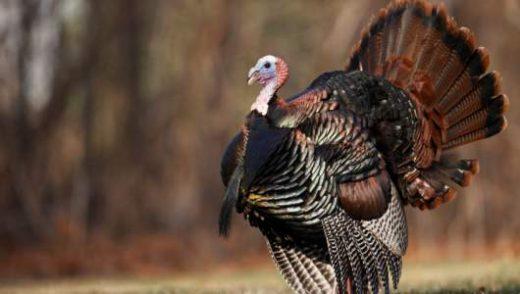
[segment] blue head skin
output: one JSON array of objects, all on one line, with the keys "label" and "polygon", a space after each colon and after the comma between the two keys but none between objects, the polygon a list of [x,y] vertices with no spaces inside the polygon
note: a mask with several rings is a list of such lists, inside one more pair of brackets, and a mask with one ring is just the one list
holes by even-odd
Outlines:
[{"label": "blue head skin", "polygon": [[248,77],[248,85],[252,85],[253,83],[257,83],[262,86],[266,86],[269,82],[276,82],[277,74],[276,65],[278,58],[272,55],[268,55],[261,58],[257,61],[256,65],[249,70]]}]

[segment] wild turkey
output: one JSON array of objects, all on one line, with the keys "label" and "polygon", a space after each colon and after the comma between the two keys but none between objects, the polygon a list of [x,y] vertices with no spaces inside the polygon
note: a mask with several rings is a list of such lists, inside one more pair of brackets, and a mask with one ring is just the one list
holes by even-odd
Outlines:
[{"label": "wild turkey", "polygon": [[474,37],[467,28],[459,27],[447,16],[444,8],[421,1],[399,1],[380,11],[365,32],[353,52],[346,70],[323,73],[302,92],[286,100],[277,96],[277,91],[288,78],[288,67],[282,59],[270,55],[260,59],[248,73],[249,84],[257,82],[262,88],[241,131],[230,143],[222,159],[222,179],[227,188],[219,222],[220,233],[226,236],[234,208],[265,235],[273,259],[290,287],[297,293],[341,292],[390,292],[390,276],[395,289],[398,285],[401,269],[401,259],[407,248],[407,227],[403,209],[405,204],[432,209],[452,199],[456,192],[454,185],[467,186],[479,169],[477,160],[457,160],[444,156],[443,151],[498,134],[507,125],[504,116],[508,103],[507,97],[501,93],[498,72],[487,72],[490,57],[484,48],[476,47]]}]

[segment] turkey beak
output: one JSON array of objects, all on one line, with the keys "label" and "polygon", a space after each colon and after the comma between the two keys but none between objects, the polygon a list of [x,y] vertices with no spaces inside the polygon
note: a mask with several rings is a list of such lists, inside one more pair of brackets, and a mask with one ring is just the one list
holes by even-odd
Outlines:
[{"label": "turkey beak", "polygon": [[257,81],[259,77],[259,72],[255,69],[257,68],[251,68],[249,71],[247,79],[247,84],[250,85],[251,85]]}]

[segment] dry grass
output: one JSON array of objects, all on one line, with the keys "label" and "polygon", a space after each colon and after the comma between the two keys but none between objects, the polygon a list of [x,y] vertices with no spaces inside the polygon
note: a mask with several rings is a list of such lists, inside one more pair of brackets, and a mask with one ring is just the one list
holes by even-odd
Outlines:
[{"label": "dry grass", "polygon": [[[238,271],[222,271],[215,273],[184,275],[167,278],[145,279],[120,278],[100,279],[61,280],[33,281],[5,281],[0,287],[0,293],[289,293],[282,280],[273,269],[267,267],[262,269]],[[400,286],[399,293],[474,293],[478,292],[493,293],[520,293],[520,260],[501,260],[490,262],[446,262],[424,263],[410,262],[405,265]]]}]

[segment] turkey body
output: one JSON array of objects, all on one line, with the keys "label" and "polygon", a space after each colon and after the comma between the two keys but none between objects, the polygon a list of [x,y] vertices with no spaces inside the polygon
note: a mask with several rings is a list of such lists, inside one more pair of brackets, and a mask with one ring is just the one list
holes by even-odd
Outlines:
[{"label": "turkey body", "polygon": [[[354,238],[348,234],[357,231],[359,235],[358,245],[367,252],[357,252],[357,247],[352,254],[360,258],[368,252],[374,260],[381,260],[379,272],[377,266],[349,265],[360,277],[371,271],[376,288],[380,278],[388,288],[387,267],[391,264],[390,271],[396,284],[400,273],[400,257],[404,254],[407,244],[406,222],[401,202],[391,178],[390,167],[385,164],[385,155],[378,150],[376,141],[380,124],[396,129],[393,135],[401,140],[388,140],[391,144],[380,149],[398,151],[404,158],[414,134],[403,130],[413,130],[418,121],[412,116],[414,107],[405,92],[386,81],[360,72],[338,71],[321,75],[310,86],[319,87],[331,93],[322,108],[329,109],[326,105],[337,105],[334,110],[318,111],[295,128],[283,128],[273,127],[269,115],[264,117],[255,113],[250,114],[244,129],[229,146],[223,161],[223,177],[227,182],[239,165],[243,172],[237,207],[251,224],[259,228],[267,238],[275,259],[281,254],[285,254],[285,247],[313,248],[312,254],[306,256],[324,264],[331,264],[327,244],[327,240],[323,221],[338,222],[327,229],[332,233],[343,227],[351,227],[351,232],[345,232],[343,236]],[[298,285],[300,271],[291,265],[281,271],[290,269],[288,282],[298,289],[332,290],[335,286],[333,266],[327,266],[307,274],[307,285]],[[365,201],[358,206],[350,207],[350,203],[341,204],[342,198],[353,197],[356,191],[364,192]],[[244,150],[243,157],[234,157],[240,150]],[[332,241],[347,242],[342,240],[328,240]],[[282,258],[277,263],[284,263]]]},{"label": "turkey body", "polygon": [[232,211],[236,210],[264,235],[273,258],[289,286],[297,293],[390,292],[390,276],[395,289],[398,285],[401,269],[401,259],[407,248],[407,227],[403,207],[407,204],[421,208],[434,208],[454,197],[454,186],[467,186],[478,170],[477,160],[456,160],[443,154],[446,150],[495,135],[506,127],[504,115],[509,101],[500,91],[498,73],[486,73],[489,60],[484,48],[474,46],[474,38],[466,28],[460,28],[447,16],[442,8],[419,1],[400,1],[381,11],[363,35],[351,58],[346,70],[323,73],[302,92],[286,100],[275,95],[270,101],[266,115],[254,111],[249,114],[241,130],[230,143],[223,157],[221,171],[223,181],[227,188],[219,223],[221,235],[227,234]]},{"label": "turkey body", "polygon": [[[270,118],[253,113],[247,119],[246,127],[228,148],[229,154],[235,154],[238,147],[245,150],[243,160],[244,178],[241,184],[241,191],[248,191],[240,198],[239,209],[253,225],[258,226],[265,232],[271,228],[289,234],[295,234],[304,238],[323,237],[321,223],[322,218],[330,215],[339,205],[340,183],[351,183],[376,178],[374,188],[381,188],[363,212],[356,208],[351,211],[361,218],[368,219],[379,216],[386,210],[387,201],[390,196],[391,181],[383,155],[376,146],[377,126],[383,122],[382,114],[386,114],[393,109],[400,109],[391,116],[386,115],[384,122],[393,125],[396,131],[393,135],[401,139],[392,141],[393,145],[384,147],[404,155],[413,138],[413,132],[404,133],[403,130],[412,130],[417,122],[412,114],[413,107],[405,92],[393,86],[389,82],[369,76],[362,72],[352,72],[338,71],[324,74],[316,79],[311,85],[319,85],[332,93],[324,104],[338,104],[334,110],[318,112],[310,116],[296,128],[278,128],[271,125]],[[238,163],[225,158],[223,162],[223,177],[228,179]]]}]

